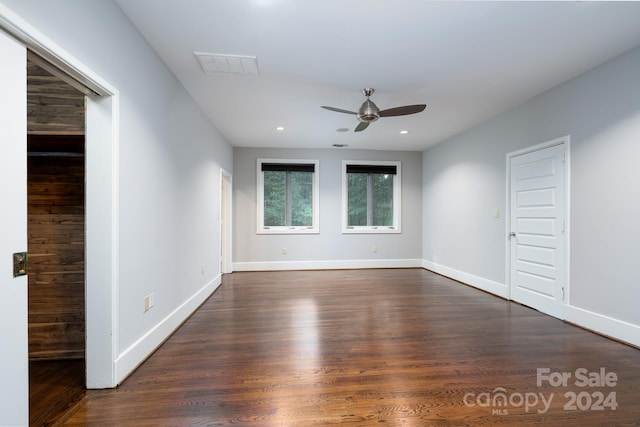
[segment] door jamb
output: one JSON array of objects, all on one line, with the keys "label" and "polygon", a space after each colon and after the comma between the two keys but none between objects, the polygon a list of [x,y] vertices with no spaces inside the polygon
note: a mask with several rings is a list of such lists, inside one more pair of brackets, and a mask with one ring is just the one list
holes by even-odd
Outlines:
[{"label": "door jamb", "polygon": [[[232,250],[232,193],[233,185],[231,173],[221,168],[220,173],[221,191],[220,193],[221,197],[220,204],[221,208],[220,229],[221,243],[220,252],[222,260],[221,269],[221,274],[229,273],[233,273]],[[226,193],[222,188],[226,186],[225,181],[229,182]]]}]

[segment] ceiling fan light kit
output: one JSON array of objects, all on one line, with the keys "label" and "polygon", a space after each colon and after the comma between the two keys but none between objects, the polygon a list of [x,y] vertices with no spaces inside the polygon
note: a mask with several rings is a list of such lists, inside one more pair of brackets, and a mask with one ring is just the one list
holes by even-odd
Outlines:
[{"label": "ceiling fan light kit", "polygon": [[361,91],[367,98],[358,111],[356,112],[328,106],[322,106],[320,107],[332,111],[355,115],[360,122],[354,130],[354,132],[359,132],[364,130],[368,127],[370,123],[377,121],[381,117],[387,117],[409,115],[421,112],[426,108],[426,104],[422,104],[410,105],[392,108],[381,111],[374,102],[369,99],[374,92],[374,88],[366,88]]}]

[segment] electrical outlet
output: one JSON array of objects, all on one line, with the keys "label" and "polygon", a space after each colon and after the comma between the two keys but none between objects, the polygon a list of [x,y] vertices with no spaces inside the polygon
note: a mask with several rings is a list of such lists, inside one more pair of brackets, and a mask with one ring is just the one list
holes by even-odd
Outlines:
[{"label": "electrical outlet", "polygon": [[145,296],[144,299],[144,311],[145,313],[154,306],[154,293],[150,293],[150,294]]},{"label": "electrical outlet", "polygon": [[285,255],[287,254],[287,248],[282,248],[282,254]]},{"label": "electrical outlet", "polygon": [[372,252],[375,253],[377,253],[377,246],[374,245],[372,248]]}]

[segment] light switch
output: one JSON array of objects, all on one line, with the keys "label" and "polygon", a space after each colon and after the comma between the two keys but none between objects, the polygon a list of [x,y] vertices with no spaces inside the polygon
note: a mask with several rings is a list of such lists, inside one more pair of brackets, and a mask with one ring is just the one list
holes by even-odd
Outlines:
[{"label": "light switch", "polygon": [[500,210],[499,208],[495,208],[493,214],[494,218],[499,218],[500,216]]},{"label": "light switch", "polygon": [[22,252],[18,253],[13,253],[13,274],[14,278],[16,277],[23,276],[27,274],[27,264],[28,256],[27,252]]}]

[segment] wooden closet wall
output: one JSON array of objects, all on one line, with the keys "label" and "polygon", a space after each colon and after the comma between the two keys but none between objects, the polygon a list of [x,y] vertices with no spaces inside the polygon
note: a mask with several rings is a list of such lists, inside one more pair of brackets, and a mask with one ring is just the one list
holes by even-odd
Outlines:
[{"label": "wooden closet wall", "polygon": [[85,358],[85,268],[84,263],[85,245],[84,184],[85,180],[84,141],[85,106],[84,95],[29,60],[27,73],[28,79],[28,241],[29,263],[28,271],[29,295],[29,356],[31,360],[52,359]]}]

